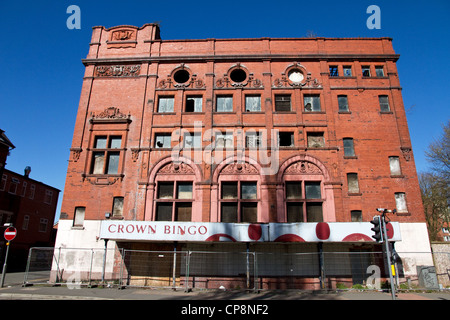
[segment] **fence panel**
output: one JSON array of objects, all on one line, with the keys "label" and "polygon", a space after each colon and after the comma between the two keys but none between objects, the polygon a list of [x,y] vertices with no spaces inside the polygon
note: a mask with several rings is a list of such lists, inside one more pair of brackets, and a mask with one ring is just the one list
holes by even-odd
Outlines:
[{"label": "fence panel", "polygon": [[283,289],[309,290],[328,289],[351,289],[372,290],[389,289],[389,271],[394,270],[394,282],[396,290],[420,289],[425,290],[450,288],[450,252],[400,252],[395,254],[393,270],[386,264],[385,252],[365,252],[361,251],[288,253],[284,252],[221,252],[199,251],[154,251],[115,249],[44,248],[30,248],[24,284],[64,284],[72,286],[106,284],[123,286],[170,288],[190,290],[195,289],[260,290]]}]

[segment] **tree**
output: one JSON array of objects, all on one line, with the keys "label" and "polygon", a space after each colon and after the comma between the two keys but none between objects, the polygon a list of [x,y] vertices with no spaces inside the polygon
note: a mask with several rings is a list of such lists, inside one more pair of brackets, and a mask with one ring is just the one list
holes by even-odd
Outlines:
[{"label": "tree", "polygon": [[432,164],[431,172],[427,172],[419,174],[419,181],[424,209],[431,241],[439,241],[438,234],[441,228],[450,226],[450,209],[449,211],[450,198],[450,120],[443,127],[443,132],[442,136],[432,142],[425,153],[428,161]]}]

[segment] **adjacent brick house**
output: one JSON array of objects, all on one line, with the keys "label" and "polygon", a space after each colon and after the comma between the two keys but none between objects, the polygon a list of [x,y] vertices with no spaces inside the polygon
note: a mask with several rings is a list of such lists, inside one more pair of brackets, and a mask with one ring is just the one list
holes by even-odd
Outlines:
[{"label": "adjacent brick house", "polygon": [[399,55],[394,52],[391,38],[341,38],[161,40],[158,25],[148,23],[142,27],[122,26],[110,28],[94,27],[88,55],[83,61],[86,68],[75,126],[56,246],[77,247],[103,247],[102,239],[110,239],[108,246],[161,250],[171,247],[174,240],[182,250],[194,246],[203,250],[222,250],[221,241],[233,241],[237,250],[244,250],[250,241],[258,250],[273,250],[272,243],[279,242],[289,244],[294,252],[329,243],[328,250],[350,250],[355,247],[373,248],[369,222],[379,207],[397,210],[391,240],[396,241],[397,251],[430,250],[417,177],[396,65]]}]

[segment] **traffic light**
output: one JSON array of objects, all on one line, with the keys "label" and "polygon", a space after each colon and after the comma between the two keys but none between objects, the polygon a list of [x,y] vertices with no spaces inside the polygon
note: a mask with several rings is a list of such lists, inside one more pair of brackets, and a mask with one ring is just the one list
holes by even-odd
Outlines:
[{"label": "traffic light", "polygon": [[375,241],[379,242],[382,240],[381,227],[381,221],[380,216],[375,216],[372,221],[369,222],[375,226],[370,230],[374,231],[374,235],[372,235],[372,238],[376,240]]}]

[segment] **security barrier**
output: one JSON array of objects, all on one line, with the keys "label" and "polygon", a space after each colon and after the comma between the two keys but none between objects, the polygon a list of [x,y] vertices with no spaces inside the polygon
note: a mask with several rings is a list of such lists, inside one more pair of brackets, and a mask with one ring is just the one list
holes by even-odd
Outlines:
[{"label": "security barrier", "polygon": [[262,252],[170,251],[131,250],[122,248],[110,249],[50,248],[30,248],[24,281],[24,285],[41,284],[58,284],[73,287],[101,285],[123,287],[143,287],[180,289],[188,291],[199,289],[248,290],[253,291],[278,289],[317,290],[323,289],[334,290],[389,290],[389,272],[392,272],[396,291],[418,289],[425,290],[450,289],[450,252],[420,252],[396,253],[393,265],[387,266],[384,252],[353,251],[349,252],[307,252],[303,253],[281,252]]}]

